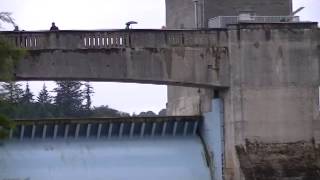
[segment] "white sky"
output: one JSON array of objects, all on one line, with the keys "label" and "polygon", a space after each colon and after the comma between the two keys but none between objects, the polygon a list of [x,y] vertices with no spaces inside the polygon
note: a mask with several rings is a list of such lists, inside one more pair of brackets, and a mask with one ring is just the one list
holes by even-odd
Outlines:
[{"label": "white sky", "polygon": [[[0,0],[0,11],[7,11],[12,12],[15,19],[20,29],[29,30],[47,30],[51,27],[51,22],[55,22],[60,29],[113,29],[124,28],[126,22],[132,20],[136,21],[140,24],[134,26],[134,28],[161,28],[165,23],[165,0],[72,0]],[[156,112],[165,107],[167,97],[166,86],[152,85],[117,83],[91,83],[94,87],[95,93],[93,99],[94,106],[104,105],[108,105],[113,108],[130,113],[151,110]],[[303,11],[298,14],[302,20],[320,21],[320,0],[293,0],[294,6],[294,10],[302,6],[306,7]],[[42,87],[43,82],[30,82],[31,87],[34,92],[38,92]],[[45,82],[51,90],[54,86],[54,82]],[[10,31],[13,27],[7,27]]]}]

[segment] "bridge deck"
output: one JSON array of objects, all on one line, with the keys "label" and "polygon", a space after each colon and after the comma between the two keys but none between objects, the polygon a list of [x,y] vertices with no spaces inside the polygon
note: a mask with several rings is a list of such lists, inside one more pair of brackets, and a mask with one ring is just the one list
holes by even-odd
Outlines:
[{"label": "bridge deck", "polygon": [[129,30],[73,31],[40,31],[0,32],[0,38],[3,38],[13,45],[22,48],[27,49],[27,54],[18,64],[14,73],[17,80],[72,80],[95,81],[130,82],[189,86],[218,87],[228,87],[228,64],[227,33],[223,30],[217,30],[211,29],[209,30]]}]

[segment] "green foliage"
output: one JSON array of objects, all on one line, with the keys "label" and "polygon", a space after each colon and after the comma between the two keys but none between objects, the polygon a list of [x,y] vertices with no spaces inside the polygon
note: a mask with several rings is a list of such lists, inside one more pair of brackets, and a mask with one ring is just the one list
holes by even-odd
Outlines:
[{"label": "green foliage", "polygon": [[102,106],[98,107],[94,107],[92,111],[92,116],[95,117],[126,117],[131,116],[128,113],[122,112],[119,111],[108,107],[109,106]]},{"label": "green foliage", "polygon": [[29,104],[33,102],[33,96],[34,96],[32,92],[30,90],[28,82],[21,98],[21,103],[24,104]]},{"label": "green foliage", "polygon": [[39,94],[37,98],[38,103],[42,105],[46,105],[51,104],[52,100],[52,98],[49,93],[45,84],[44,84],[42,89]]},{"label": "green foliage", "polygon": [[[60,81],[56,82],[57,86],[53,91],[57,94],[52,98],[45,85],[39,93],[35,101],[33,100],[33,96],[27,84],[25,90],[22,90],[20,84],[13,82],[7,83],[3,83],[0,89],[0,93],[2,90],[2,98],[0,98],[0,114],[4,114],[9,117],[15,119],[44,118],[73,117],[122,117],[131,116],[128,114],[105,106],[95,107],[91,108],[91,96],[93,93],[93,87],[88,83],[82,84],[81,82],[73,81]],[[15,94],[19,93],[19,95]]]},{"label": "green foliage", "polygon": [[[26,51],[22,49],[16,47],[9,43],[4,39],[0,37],[0,79],[1,81],[5,81],[12,80],[13,76],[14,68],[18,61],[20,59],[25,55]],[[6,23],[11,24],[15,26],[14,20],[11,16],[11,12],[0,12],[0,29],[2,24],[2,23]]]},{"label": "green foliage", "polygon": [[[13,46],[9,43],[3,39],[0,38],[0,81],[8,81],[13,79],[14,69],[19,59],[23,57],[25,55],[25,51],[19,48],[17,48]],[[8,134],[11,124],[7,117],[0,113],[0,139],[5,138]],[[2,91],[0,91],[0,108],[8,113],[12,113],[11,109],[12,107],[5,102],[3,102],[7,94],[5,89]],[[0,12],[0,29],[1,27],[1,22],[12,24],[14,27],[15,25],[14,20],[11,16],[11,13],[7,12]],[[13,94],[11,94],[11,98],[14,98]]]},{"label": "green foliage", "polygon": [[10,81],[12,82],[2,83],[1,86],[1,95],[2,99],[8,102],[13,103],[19,103],[21,102],[24,95],[24,92],[21,87],[22,85],[18,83],[14,82]]},{"label": "green foliage", "polygon": [[[3,22],[5,23],[12,24],[14,26],[16,25],[14,21],[14,20],[11,15],[13,14],[9,12],[0,12],[0,22]],[[1,24],[1,23],[0,24],[0,28],[2,27]]]},{"label": "green foliage", "polygon": [[14,126],[13,122],[9,120],[6,116],[0,114],[0,139],[2,139],[7,138],[10,132],[11,131],[9,130],[14,128]]},{"label": "green foliage", "polygon": [[85,88],[84,93],[85,102],[86,100],[85,109],[88,111],[90,111],[91,106],[92,102],[91,99],[91,95],[94,93],[93,88],[90,84],[90,82],[89,84],[88,82],[84,84]]},{"label": "green foliage", "polygon": [[78,81],[60,81],[56,82],[57,86],[54,90],[55,93],[56,91],[56,95],[54,99],[58,112],[60,112],[62,116],[69,117],[78,117],[83,115],[83,100],[84,100],[83,96],[83,92],[81,88],[82,87],[82,83]]},{"label": "green foliage", "polygon": [[[4,83],[0,89],[0,92],[5,92],[0,99],[0,114],[3,114],[12,119],[29,119],[50,118],[73,117],[128,117],[130,114],[113,109],[107,106],[91,107],[91,96],[93,92],[91,85],[87,83],[83,85],[81,82],[73,81],[67,82],[57,82],[57,87],[54,88],[55,96],[51,96],[45,85],[39,93],[35,101],[33,100],[33,96],[27,84],[26,89],[21,90],[21,85],[17,86],[18,83],[13,82],[9,83]],[[158,115],[151,111],[145,111],[133,116],[155,116]],[[167,113],[166,112],[165,108],[158,113],[163,116]],[[18,91],[21,95],[13,95],[11,94],[17,94],[9,91]],[[18,99],[14,98],[10,98],[10,96],[19,97]],[[6,91],[2,90],[7,87]],[[11,87],[18,86],[15,88]],[[26,99],[28,100],[21,100]]]},{"label": "green foliage", "polygon": [[18,48],[15,47],[11,45],[4,40],[0,38],[0,80],[3,81],[8,81],[13,79],[14,69],[20,58],[21,59],[26,53],[26,51],[22,49]]},{"label": "green foliage", "polygon": [[146,111],[148,112],[141,112],[138,116],[144,117],[148,117],[157,116],[154,112],[150,111]]}]

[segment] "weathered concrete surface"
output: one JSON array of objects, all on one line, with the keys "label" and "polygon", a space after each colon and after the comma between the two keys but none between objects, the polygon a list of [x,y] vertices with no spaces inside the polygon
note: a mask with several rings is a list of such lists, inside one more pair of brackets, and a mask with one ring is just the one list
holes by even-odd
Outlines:
[{"label": "weathered concrete surface", "polygon": [[190,31],[178,31],[144,30],[126,31],[120,30],[118,31],[88,31],[80,32],[76,31],[42,32],[23,32],[17,33],[11,32],[4,32],[0,34],[6,37],[14,44],[29,49],[28,54],[17,66],[15,76],[17,80],[62,80],[64,79],[73,80],[108,81],[149,83],[156,84],[165,84],[191,86],[218,87],[226,87],[228,80],[228,64],[226,56],[227,50],[225,46],[227,42],[226,32],[222,30]]},{"label": "weathered concrete surface", "polygon": [[[246,179],[265,180],[290,180],[294,179],[301,180],[305,179],[312,180],[319,179],[319,152],[318,148],[320,143],[319,102],[319,94],[318,89],[319,83],[320,35],[319,28],[295,24],[251,25],[247,24],[228,30],[229,45],[228,46],[231,71],[230,89],[219,93],[224,100],[225,118],[225,159],[224,176],[226,180],[242,180]],[[239,10],[250,9],[255,11],[259,15],[288,15],[292,9],[292,0],[275,0],[259,1],[249,0],[235,1],[227,0],[219,1],[207,0],[205,4],[204,21],[215,16],[237,15]],[[197,113],[202,104],[198,88],[190,88],[172,87],[167,89],[169,97],[168,102],[169,107],[173,107],[173,114],[185,113],[185,109],[189,113]],[[167,6],[167,12],[170,16],[167,20],[167,27],[172,28],[180,28],[181,24],[191,26],[194,21],[193,17],[192,2],[183,1],[184,3]],[[192,104],[184,102],[191,99]]]},{"label": "weathered concrete surface", "polygon": [[[230,89],[222,94],[224,100],[225,118],[225,180],[232,180],[244,179],[248,180],[257,179],[261,180],[314,179],[318,177],[319,163],[318,149],[319,139],[319,89],[320,32],[315,24],[301,24],[240,24],[229,29],[229,53],[231,68]],[[296,164],[299,159],[301,164]]]},{"label": "weathered concrete surface", "polygon": [[186,115],[201,115],[202,113],[211,111],[211,105],[214,94],[213,90],[209,88],[200,88],[184,87],[172,86],[168,86],[167,91],[168,104],[167,109],[167,115],[175,115],[175,116],[183,114]]},{"label": "weathered concrete surface", "polygon": [[[250,0],[199,0],[198,14],[201,27],[207,27],[207,23],[209,19],[218,16],[232,16],[239,15],[239,12],[243,10],[251,10],[255,11],[257,15],[264,16],[278,16],[289,15],[292,11],[292,0],[266,0],[262,1]],[[169,115],[180,115],[187,114],[192,115],[201,114],[201,112],[209,112],[211,102],[205,99],[213,95],[213,91],[208,89],[181,87],[168,87],[168,89],[168,105],[170,110],[168,111]],[[195,28],[194,2],[191,0],[166,0],[166,26],[170,29],[174,29]]]},{"label": "weathered concrete surface", "polygon": [[[319,94],[318,87],[320,82],[319,78],[320,42],[320,32],[316,25],[311,23],[302,23],[300,24],[243,24],[228,28],[228,56],[230,64],[230,88],[219,92],[220,96],[224,99],[225,119],[225,159],[224,176],[226,180],[259,179],[275,179],[279,180],[296,179],[311,179],[318,175],[319,159],[317,147],[320,143],[319,102]],[[213,90],[203,91],[198,88],[168,87],[168,101],[169,113],[176,114],[194,114],[208,112],[208,108],[202,109],[202,107],[208,107],[200,97],[206,97],[211,99],[214,95]],[[289,165],[302,159],[302,165]],[[296,149],[295,154],[292,153],[292,149]]]},{"label": "weathered concrete surface", "polygon": [[208,69],[208,65],[214,63],[211,58],[213,53],[210,49],[188,48],[144,49],[134,49],[127,48],[123,49],[93,50],[68,50],[30,51],[28,56],[20,62],[16,72],[16,78],[19,80],[51,80],[72,79],[98,81],[109,81],[132,82],[163,84],[179,84],[205,86],[221,86],[220,82],[207,78],[212,70]]},{"label": "weathered concrete surface", "polygon": [[272,143],[272,144],[257,142],[246,142],[246,146],[237,146],[236,149],[242,171],[247,180],[281,180],[285,179],[292,180],[290,179],[299,180],[315,180],[319,179],[320,175],[320,149],[312,142],[305,142],[301,142],[289,143]]},{"label": "weathered concrete surface", "polygon": [[[292,12],[292,0],[266,0],[262,1],[250,0],[199,0],[198,14],[201,27],[207,27],[207,23],[209,19],[218,16],[233,16],[238,15],[241,10],[252,10],[261,16],[274,16],[287,15]],[[200,114],[203,112],[209,112],[210,108],[210,100],[205,100],[211,96],[212,98],[213,91],[208,89],[181,87],[172,87],[168,86],[168,99],[169,115],[181,115],[185,114],[192,115]],[[191,0],[166,0],[166,26],[170,29],[174,29],[195,28],[194,2]]]}]

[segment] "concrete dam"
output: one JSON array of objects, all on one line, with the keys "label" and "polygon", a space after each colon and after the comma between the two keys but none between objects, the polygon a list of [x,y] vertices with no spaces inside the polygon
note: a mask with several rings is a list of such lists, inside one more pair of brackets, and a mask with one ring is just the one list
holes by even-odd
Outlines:
[{"label": "concrete dam", "polygon": [[52,179],[127,179],[130,177],[132,179],[200,179],[209,180],[210,177],[201,140],[197,135],[199,127],[202,117],[198,116],[192,117],[161,117],[147,118],[143,117],[121,118],[64,119],[30,120],[16,120],[17,127],[15,131],[11,131],[9,140],[1,144],[0,153],[1,153],[0,174],[0,179]]},{"label": "concrete dam", "polygon": [[[28,53],[18,64],[13,73],[17,80],[84,80],[147,83],[168,85],[168,117],[125,120],[83,120],[79,119],[59,120],[17,120],[17,131],[11,133],[11,138],[1,143],[0,153],[9,155],[0,158],[0,179],[42,179],[49,173],[51,179],[89,178],[103,179],[107,177],[118,179],[151,179],[276,180],[315,180],[320,178],[320,121],[319,117],[320,53],[320,32],[317,23],[295,21],[292,12],[292,5],[290,0],[265,0],[262,7],[260,2],[252,0],[214,2],[210,0],[189,1],[179,0],[166,1],[167,10],[167,29],[159,30],[52,31],[40,31],[0,32],[0,36],[15,46],[27,49]],[[244,6],[252,9],[256,13],[237,14]],[[21,166],[22,161],[31,163]]]}]

